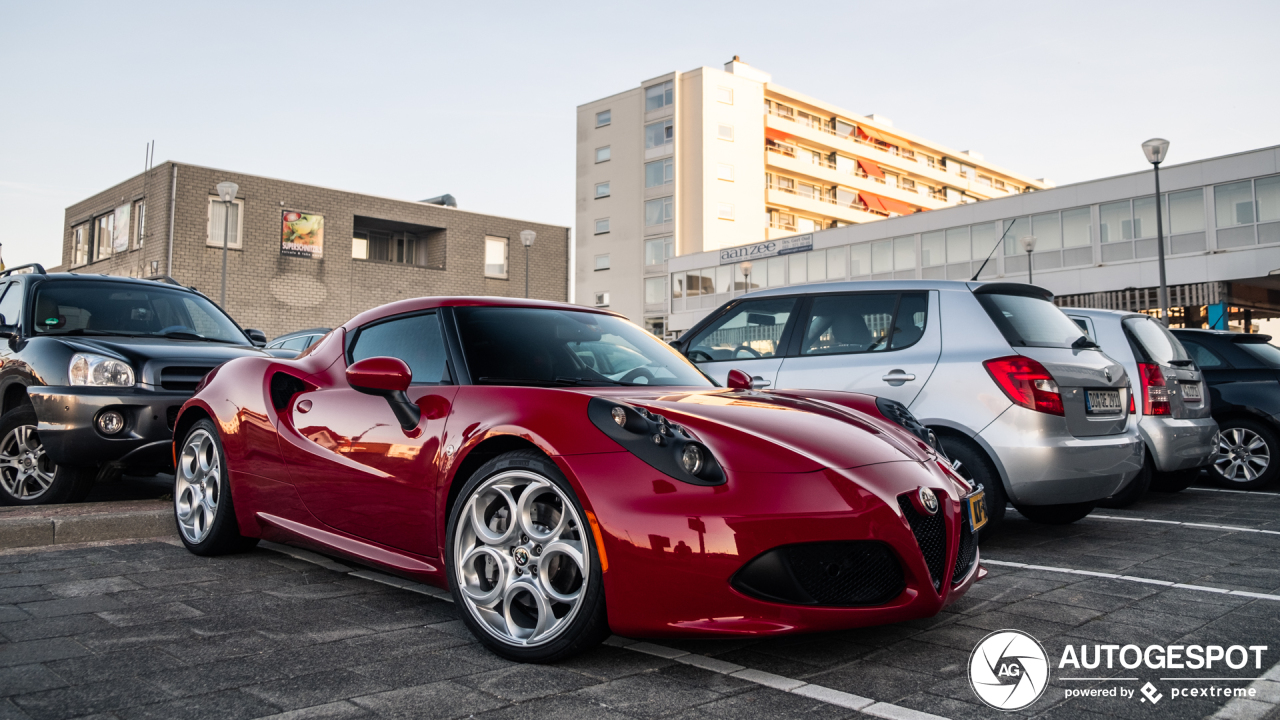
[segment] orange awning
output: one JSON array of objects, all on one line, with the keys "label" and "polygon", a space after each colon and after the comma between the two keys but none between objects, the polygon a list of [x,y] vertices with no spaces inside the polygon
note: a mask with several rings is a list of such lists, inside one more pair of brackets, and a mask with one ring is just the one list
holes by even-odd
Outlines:
[{"label": "orange awning", "polygon": [[859,129],[867,138],[885,143],[891,145],[901,147],[910,147],[910,144],[903,140],[890,136],[864,125],[860,125]]},{"label": "orange awning", "polygon": [[884,179],[884,175],[879,166],[874,162],[866,159],[858,158],[857,161],[859,165],[868,176]]},{"label": "orange awning", "polygon": [[767,138],[782,142],[788,142],[795,136],[781,131],[774,128],[766,128],[766,136]]},{"label": "orange awning", "polygon": [[882,198],[876,195],[868,193],[859,193],[859,196],[868,209],[883,212],[889,212],[881,203]]},{"label": "orange awning", "polygon": [[915,213],[916,209],[907,203],[882,196],[879,200],[881,204],[887,211],[901,215],[909,215]]}]

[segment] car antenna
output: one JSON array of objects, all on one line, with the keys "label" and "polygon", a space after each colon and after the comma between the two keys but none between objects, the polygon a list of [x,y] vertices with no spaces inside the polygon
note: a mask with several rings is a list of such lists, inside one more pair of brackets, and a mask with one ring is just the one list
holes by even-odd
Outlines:
[{"label": "car antenna", "polygon": [[1017,222],[1012,220],[1009,225],[1005,230],[982,264],[979,269],[969,281],[976,281],[997,248],[1001,246],[1005,237]]}]

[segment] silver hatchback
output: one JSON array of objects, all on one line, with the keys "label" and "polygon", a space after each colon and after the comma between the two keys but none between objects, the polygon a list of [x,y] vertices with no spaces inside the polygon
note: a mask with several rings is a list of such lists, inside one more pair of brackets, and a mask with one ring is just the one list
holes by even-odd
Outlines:
[{"label": "silver hatchback", "polygon": [[730,369],[742,369],[761,387],[854,391],[897,400],[937,434],[943,448],[965,476],[985,486],[988,529],[1002,520],[1007,500],[1030,520],[1055,524],[1074,522],[1139,474],[1144,448],[1130,413],[1129,380],[1124,367],[1105,355],[1053,302],[1049,291],[1025,284],[933,281],[874,281],[819,284],[748,293],[713,312],[673,344],[714,379],[724,384]]}]

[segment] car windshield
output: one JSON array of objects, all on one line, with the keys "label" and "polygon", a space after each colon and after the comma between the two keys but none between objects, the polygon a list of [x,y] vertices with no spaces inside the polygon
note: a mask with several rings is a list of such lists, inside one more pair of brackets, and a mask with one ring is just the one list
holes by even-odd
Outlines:
[{"label": "car windshield", "polygon": [[1247,343],[1236,343],[1238,347],[1268,367],[1273,368],[1280,369],[1280,347],[1267,343],[1261,343],[1249,342]]},{"label": "car windshield", "polygon": [[1172,362],[1191,359],[1181,344],[1166,328],[1157,321],[1146,318],[1129,318],[1122,323],[1128,329],[1135,340],[1153,361],[1166,367]]},{"label": "car windshield", "polygon": [[33,324],[36,335],[107,335],[167,337],[249,345],[249,340],[229,317],[203,296],[162,285],[148,286],[115,282],[74,281],[48,281],[38,285],[35,297]]},{"label": "car windshield", "polygon": [[680,354],[648,332],[623,319],[603,314],[541,308],[464,307],[456,310],[460,338],[473,381],[484,384],[605,385],[647,385],[711,387],[712,383]]},{"label": "car windshield", "polygon": [[1085,335],[1080,327],[1051,302],[1043,298],[1020,295],[989,293],[975,294],[982,305],[1012,347],[1053,347],[1070,348],[1074,342]]}]

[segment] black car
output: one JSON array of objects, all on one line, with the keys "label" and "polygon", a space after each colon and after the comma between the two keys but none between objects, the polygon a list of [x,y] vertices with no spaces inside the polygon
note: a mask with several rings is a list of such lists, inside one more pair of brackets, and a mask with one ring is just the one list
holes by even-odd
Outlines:
[{"label": "black car", "polygon": [[1194,329],[1171,329],[1190,356],[1203,372],[1211,398],[1211,414],[1220,426],[1219,451],[1209,475],[1220,485],[1238,489],[1258,489],[1273,482],[1280,473],[1280,347],[1270,344],[1270,335]]},{"label": "black car", "polygon": [[105,479],[122,473],[153,474],[172,470],[172,429],[178,410],[210,370],[235,356],[266,354],[254,345],[264,339],[259,331],[241,329],[226,313],[200,293],[173,283],[99,275],[49,274],[37,264],[0,273],[0,406],[0,505],[73,503],[84,498],[96,479]]},{"label": "black car", "polygon": [[329,332],[332,328],[313,328],[284,334],[273,339],[264,347],[269,353],[277,357],[288,358],[295,358]]}]

